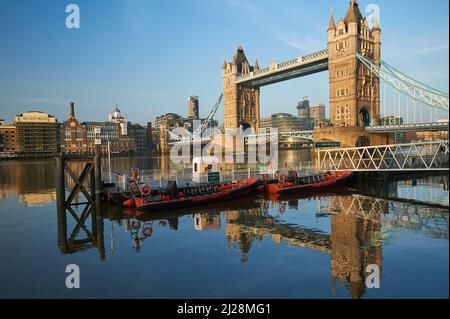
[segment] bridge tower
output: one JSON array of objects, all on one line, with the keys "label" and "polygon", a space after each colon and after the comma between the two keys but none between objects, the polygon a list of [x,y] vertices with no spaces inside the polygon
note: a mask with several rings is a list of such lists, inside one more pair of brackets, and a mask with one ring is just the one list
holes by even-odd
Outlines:
[{"label": "bridge tower", "polygon": [[248,87],[236,84],[237,76],[244,75],[260,69],[256,59],[254,66],[250,65],[245,55],[243,48],[239,47],[233,56],[231,64],[225,60],[222,67],[223,96],[224,106],[224,128],[234,130],[240,128],[246,129],[251,128],[257,133],[259,132],[260,120],[260,89],[256,88]]},{"label": "bridge tower", "polygon": [[381,30],[376,16],[371,30],[368,21],[362,16],[356,0],[352,0],[344,18],[339,20],[336,25],[332,12],[330,19],[328,30],[329,80],[330,85],[330,118],[335,127],[362,127],[377,123],[380,116],[380,80],[373,76],[356,57],[356,51],[376,64],[380,66],[381,54]]}]

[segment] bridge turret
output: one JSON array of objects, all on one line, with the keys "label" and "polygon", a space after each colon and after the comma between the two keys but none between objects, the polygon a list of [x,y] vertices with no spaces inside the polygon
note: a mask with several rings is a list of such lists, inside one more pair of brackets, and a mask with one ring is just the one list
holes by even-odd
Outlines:
[{"label": "bridge turret", "polygon": [[328,41],[331,41],[335,35],[336,31],[336,26],[334,18],[333,10],[331,10],[330,15],[330,19],[328,29]]},{"label": "bridge turret", "polygon": [[258,57],[257,59],[256,57],[255,62],[253,66],[253,70],[255,71],[260,70],[259,64],[258,61]]},{"label": "bridge turret", "polygon": [[328,59],[330,86],[330,118],[335,127],[356,127],[367,126],[379,119],[379,80],[372,78],[366,69],[357,61],[356,52],[376,62],[380,61],[381,36],[379,26],[370,30],[368,21],[362,15],[356,0],[352,0],[346,12],[344,19],[339,20],[334,31],[332,25],[334,18],[330,22],[328,33]]},{"label": "bridge turret", "polygon": [[372,30],[372,35],[374,43],[374,60],[375,64],[380,65],[381,61],[381,30],[378,18],[376,15],[374,19],[374,24]]},{"label": "bridge turret", "polygon": [[251,128],[257,133],[259,130],[259,123],[260,119],[259,104],[260,93],[259,88],[253,88],[236,84],[238,76],[247,75],[256,68],[259,69],[259,65],[256,61],[254,66],[250,65],[244,53],[244,49],[240,46],[233,55],[232,61],[222,72],[224,110],[224,126],[226,129]]},{"label": "bridge turret", "polygon": [[356,0],[352,0],[348,9],[345,16],[344,21],[346,23],[348,32],[352,35],[357,35],[359,32],[359,24],[362,19],[363,21],[363,17],[360,11],[358,4]]}]

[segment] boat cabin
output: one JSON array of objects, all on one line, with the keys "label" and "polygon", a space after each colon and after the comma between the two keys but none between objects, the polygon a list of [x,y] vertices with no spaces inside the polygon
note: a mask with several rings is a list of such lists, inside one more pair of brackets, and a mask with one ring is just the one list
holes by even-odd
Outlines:
[{"label": "boat cabin", "polygon": [[192,174],[192,181],[197,184],[212,183],[219,183],[220,179],[221,163],[219,158],[211,156],[206,157],[193,157]]}]

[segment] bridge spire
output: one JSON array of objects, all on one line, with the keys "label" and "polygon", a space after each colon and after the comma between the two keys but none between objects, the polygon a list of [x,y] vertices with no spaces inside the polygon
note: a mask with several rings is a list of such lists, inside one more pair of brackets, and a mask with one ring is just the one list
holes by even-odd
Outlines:
[{"label": "bridge spire", "polygon": [[259,67],[258,58],[257,56],[255,60],[254,67],[253,65],[254,70],[259,70],[260,68]]},{"label": "bridge spire", "polygon": [[336,26],[334,18],[333,9],[331,9],[330,14],[330,20],[328,28],[328,31],[333,30],[337,29],[336,28]]},{"label": "bridge spire", "polygon": [[377,15],[376,14],[374,18],[374,23],[372,31],[373,30],[381,30],[379,22]]},{"label": "bridge spire", "polygon": [[363,18],[363,17],[359,8],[356,0],[352,0],[350,3],[350,5],[346,13],[344,20],[347,24],[352,23],[359,23]]}]

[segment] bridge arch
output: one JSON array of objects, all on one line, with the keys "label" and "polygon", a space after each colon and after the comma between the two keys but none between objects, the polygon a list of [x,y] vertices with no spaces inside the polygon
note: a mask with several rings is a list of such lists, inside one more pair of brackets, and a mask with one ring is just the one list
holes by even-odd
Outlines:
[{"label": "bridge arch", "polygon": [[370,113],[368,109],[366,108],[361,108],[359,112],[359,126],[369,127],[371,123]]}]

